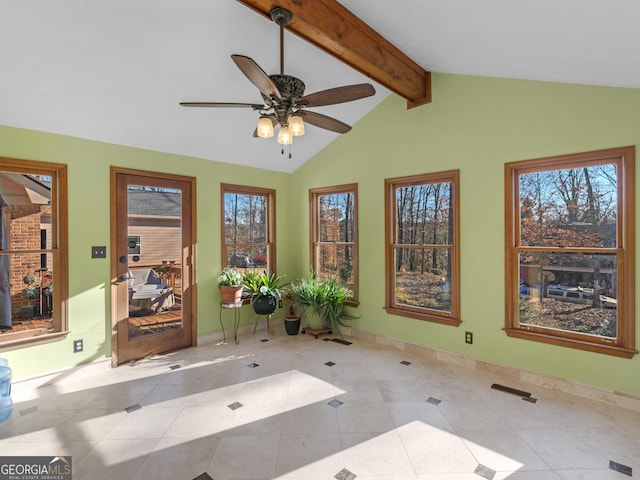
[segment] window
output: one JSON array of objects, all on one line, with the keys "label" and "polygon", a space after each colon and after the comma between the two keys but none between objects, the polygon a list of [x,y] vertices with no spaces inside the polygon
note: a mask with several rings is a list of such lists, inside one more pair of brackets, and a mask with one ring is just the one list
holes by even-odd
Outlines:
[{"label": "window", "polygon": [[629,358],[635,354],[634,285],[635,252],[634,223],[634,147],[629,147],[510,163],[505,165],[506,205],[505,231],[506,235],[506,288],[507,310],[505,330],[509,336]]},{"label": "window", "polygon": [[385,206],[386,266],[386,309],[388,313],[455,326],[460,325],[459,312],[459,213],[458,200],[459,170],[385,180],[386,202]]},{"label": "window", "polygon": [[53,164],[5,158],[0,158],[0,348],[6,350],[21,346],[47,342],[66,335],[66,303],[68,294],[67,271],[67,242],[66,165]]},{"label": "window", "polygon": [[222,265],[234,267],[241,270],[248,268],[253,268],[270,272],[275,272],[275,191],[268,189],[221,184],[222,200]]},{"label": "window", "polygon": [[128,255],[141,255],[141,235],[128,235]]},{"label": "window", "polygon": [[312,233],[312,265],[319,278],[335,278],[341,281],[349,290],[349,303],[356,305],[358,300],[357,277],[357,184],[347,185],[310,190]]}]

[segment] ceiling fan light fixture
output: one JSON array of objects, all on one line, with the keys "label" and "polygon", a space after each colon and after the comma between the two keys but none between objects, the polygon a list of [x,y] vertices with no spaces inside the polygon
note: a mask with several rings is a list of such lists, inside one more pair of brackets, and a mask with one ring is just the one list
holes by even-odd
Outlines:
[{"label": "ceiling fan light fixture", "polygon": [[304,135],[305,131],[304,123],[302,117],[299,115],[295,114],[290,116],[289,121],[289,130],[292,136],[300,136]]},{"label": "ceiling fan light fixture", "polygon": [[[269,75],[252,59],[244,55],[234,54],[230,56],[238,68],[258,90],[263,100],[263,104],[230,102],[180,102],[181,106],[190,107],[236,108],[250,108],[260,115],[256,128],[253,133],[254,137],[269,138],[274,136],[276,127],[278,128],[277,141],[282,146],[281,153],[285,155],[285,145],[292,145],[294,136],[301,136],[305,134],[305,123],[340,134],[348,133],[352,127],[329,116],[305,109],[338,104],[368,97],[375,94],[375,89],[371,84],[365,83],[332,88],[305,95],[305,83],[300,79],[284,73],[284,28],[292,19],[292,12],[282,7],[274,7],[270,13],[270,17],[280,28],[280,73]],[[291,157],[291,147],[287,156]],[[294,0],[293,4],[299,3]]]},{"label": "ceiling fan light fixture", "polygon": [[264,115],[259,118],[257,129],[257,135],[261,138],[271,138],[274,134],[274,130],[272,121],[269,116]]},{"label": "ceiling fan light fixture", "polygon": [[279,144],[285,145],[289,145],[293,143],[293,138],[289,129],[289,125],[281,125],[280,129],[279,130],[277,140]]}]

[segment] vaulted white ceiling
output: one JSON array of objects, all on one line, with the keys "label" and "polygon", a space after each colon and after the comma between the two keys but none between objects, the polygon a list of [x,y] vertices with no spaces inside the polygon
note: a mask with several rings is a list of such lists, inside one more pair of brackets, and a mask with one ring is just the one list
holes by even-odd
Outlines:
[{"label": "vaulted white ceiling", "polygon": [[[309,125],[306,135],[295,139],[292,159],[281,155],[277,141],[252,138],[258,115],[250,109],[198,109],[179,107],[179,101],[262,102],[259,93],[229,58],[232,53],[250,56],[268,73],[279,72],[278,26],[233,0],[0,0],[0,124],[32,129],[290,173],[332,141],[338,135]],[[341,0],[344,5],[428,71],[640,88],[640,2],[634,0],[401,0]],[[306,93],[370,80],[292,34],[285,34],[285,72],[306,82]],[[390,94],[376,83],[377,95],[363,100],[314,110],[353,124]]]}]

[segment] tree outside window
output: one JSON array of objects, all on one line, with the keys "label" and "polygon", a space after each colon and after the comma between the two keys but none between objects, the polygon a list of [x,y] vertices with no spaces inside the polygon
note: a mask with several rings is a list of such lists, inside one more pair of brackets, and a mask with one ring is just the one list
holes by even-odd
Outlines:
[{"label": "tree outside window", "polygon": [[354,304],[358,303],[357,272],[358,255],[357,250],[357,184],[346,185],[310,190],[311,202],[312,242],[312,265],[319,278],[334,278],[339,280],[349,289],[349,303]]},{"label": "tree outside window", "polygon": [[458,193],[459,171],[445,172],[385,180],[386,200],[386,242],[387,246],[386,265],[386,309],[389,313],[456,326],[460,324],[459,313],[459,239]]},{"label": "tree outside window", "polygon": [[625,148],[506,164],[506,182],[508,195],[506,224],[507,242],[507,310],[506,330],[509,335],[622,356],[633,355],[634,334],[633,283],[634,247],[633,190],[634,148]]},{"label": "tree outside window", "polygon": [[221,188],[222,198],[222,264],[241,270],[249,268],[273,272],[275,267],[275,191],[261,188],[222,184]]}]

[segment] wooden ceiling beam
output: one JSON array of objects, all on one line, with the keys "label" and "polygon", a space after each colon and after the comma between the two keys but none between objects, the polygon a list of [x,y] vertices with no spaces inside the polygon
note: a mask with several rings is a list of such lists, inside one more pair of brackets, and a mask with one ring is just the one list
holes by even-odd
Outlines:
[{"label": "wooden ceiling beam", "polygon": [[293,17],[286,29],[342,61],[348,65],[406,99],[408,109],[431,102],[431,75],[356,16],[335,0],[236,0],[270,19],[269,13],[276,6],[286,8],[292,12]]}]

